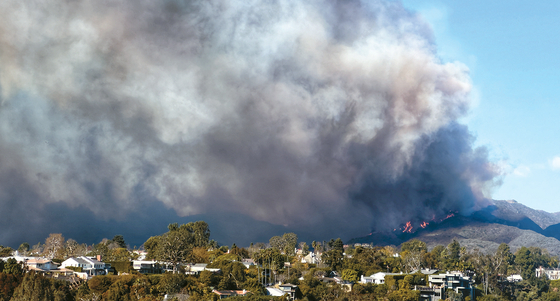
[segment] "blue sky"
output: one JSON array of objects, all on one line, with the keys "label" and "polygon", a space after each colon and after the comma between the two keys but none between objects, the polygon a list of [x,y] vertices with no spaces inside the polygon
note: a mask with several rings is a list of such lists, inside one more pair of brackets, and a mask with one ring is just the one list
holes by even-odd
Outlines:
[{"label": "blue sky", "polygon": [[417,12],[432,26],[440,57],[444,61],[461,61],[469,67],[475,90],[473,94],[474,104],[468,117],[463,120],[477,137],[477,145],[487,146],[494,161],[499,163],[505,174],[502,185],[493,191],[493,199],[513,199],[532,208],[553,212],[560,212],[560,124],[558,115],[560,111],[560,17],[560,1],[469,1],[403,0],[403,6]]}]

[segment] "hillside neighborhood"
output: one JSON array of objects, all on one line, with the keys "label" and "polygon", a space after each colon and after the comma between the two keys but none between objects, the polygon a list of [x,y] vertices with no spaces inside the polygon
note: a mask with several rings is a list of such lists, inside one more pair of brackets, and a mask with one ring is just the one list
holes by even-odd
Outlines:
[{"label": "hillside neighborhood", "polygon": [[492,254],[484,254],[476,250],[469,251],[454,240],[446,246],[440,245],[429,251],[424,242],[412,239],[398,247],[380,247],[364,244],[345,245],[340,239],[313,243],[298,242],[296,234],[290,233],[272,237],[268,243],[255,243],[245,248],[222,246],[211,240],[208,225],[201,221],[182,225],[171,224],[167,233],[149,238],[140,249],[129,249],[120,235],[92,246],[80,245],[71,239],[65,240],[61,234],[51,234],[44,243],[30,247],[25,243],[16,250],[6,247],[0,248],[0,300],[217,300],[227,298],[231,300],[458,300],[560,300],[560,271],[558,258],[537,247],[521,248],[512,253],[507,244],[503,244]]}]

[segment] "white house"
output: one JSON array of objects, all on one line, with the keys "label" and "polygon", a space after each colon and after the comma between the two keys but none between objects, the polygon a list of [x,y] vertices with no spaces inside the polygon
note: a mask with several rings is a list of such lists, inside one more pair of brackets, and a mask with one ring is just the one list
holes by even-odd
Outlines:
[{"label": "white house", "polygon": [[511,275],[507,277],[507,281],[512,282],[519,282],[523,280],[522,276],[518,274],[514,274],[512,275]]},{"label": "white house", "polygon": [[203,271],[208,271],[214,273],[220,273],[221,271],[221,269],[217,268],[207,268],[207,265],[209,264],[203,263],[196,263],[198,264],[191,265],[187,265],[186,268],[187,271],[185,272],[188,274],[192,274],[196,275]]},{"label": "white house", "polygon": [[82,256],[70,258],[66,260],[61,263],[61,268],[76,267],[82,268],[83,272],[87,273],[90,276],[102,275],[106,275],[111,267],[110,265],[100,261],[100,257],[97,258]]},{"label": "white house", "polygon": [[560,279],[560,269],[546,269],[541,266],[542,267],[537,268],[536,271],[536,277],[538,278],[543,276],[546,275],[549,280],[556,280]]},{"label": "white house", "polygon": [[385,276],[388,275],[402,275],[402,273],[391,273],[379,272],[372,275],[368,277],[361,276],[360,283],[367,284],[367,283],[380,284],[384,284],[385,282]]},{"label": "white house", "polygon": [[309,252],[306,256],[301,259],[301,262],[304,263],[315,264],[319,263],[320,259],[320,256],[318,256],[313,252]]},{"label": "white house", "polygon": [[258,264],[252,259],[242,259],[242,262],[243,264],[247,269],[251,267],[251,266],[255,266]]}]

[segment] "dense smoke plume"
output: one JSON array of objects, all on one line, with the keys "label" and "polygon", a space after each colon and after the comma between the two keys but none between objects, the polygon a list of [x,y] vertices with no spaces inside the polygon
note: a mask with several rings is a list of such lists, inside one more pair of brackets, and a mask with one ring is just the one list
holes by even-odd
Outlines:
[{"label": "dense smoke plume", "polygon": [[31,233],[48,233],[50,224],[61,222],[66,210],[91,217],[89,222],[64,217],[60,226],[92,232],[105,221],[131,222],[129,229],[119,229],[126,235],[137,222],[154,222],[144,208],[172,210],[179,216],[202,214],[244,215],[259,221],[302,229],[321,237],[349,237],[395,227],[409,219],[430,219],[456,210],[464,214],[484,204],[488,189],[496,183],[497,174],[484,149],[472,149],[473,138],[466,127],[456,122],[469,110],[471,84],[467,67],[460,63],[442,63],[437,55],[429,26],[396,2],[372,1],[158,1],[66,0],[28,1],[5,0],[0,2],[0,223],[0,244],[18,243]]}]

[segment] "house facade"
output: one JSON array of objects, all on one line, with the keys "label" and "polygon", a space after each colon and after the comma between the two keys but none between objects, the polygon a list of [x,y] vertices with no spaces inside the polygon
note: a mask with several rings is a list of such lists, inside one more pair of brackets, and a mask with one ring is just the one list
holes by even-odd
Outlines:
[{"label": "house facade", "polygon": [[542,267],[540,267],[536,269],[536,277],[539,278],[543,276],[545,276],[550,280],[556,280],[560,279],[560,269],[557,268],[553,269],[546,269],[541,266]]},{"label": "house facade", "polygon": [[474,300],[474,294],[475,290],[472,285],[473,283],[471,278],[466,276],[459,272],[448,273],[428,276],[429,287],[421,287],[417,289],[421,292],[420,300],[426,300],[433,301],[447,299],[446,292],[449,288],[458,293],[462,294],[465,297],[470,296],[471,300]]},{"label": "house facade", "polygon": [[76,257],[70,258],[66,260],[61,263],[61,268],[66,268],[70,267],[81,268],[83,272],[87,274],[89,277],[94,276],[100,275],[104,275],[108,274],[108,270],[111,268],[110,264],[107,264],[101,261],[100,262],[100,258],[89,257],[83,256],[79,256],[81,257]]},{"label": "house facade", "polygon": [[360,283],[365,284],[369,283],[378,284],[384,284],[385,282],[385,276],[390,275],[403,275],[400,273],[391,273],[379,272],[367,277],[362,275],[360,281]]}]

